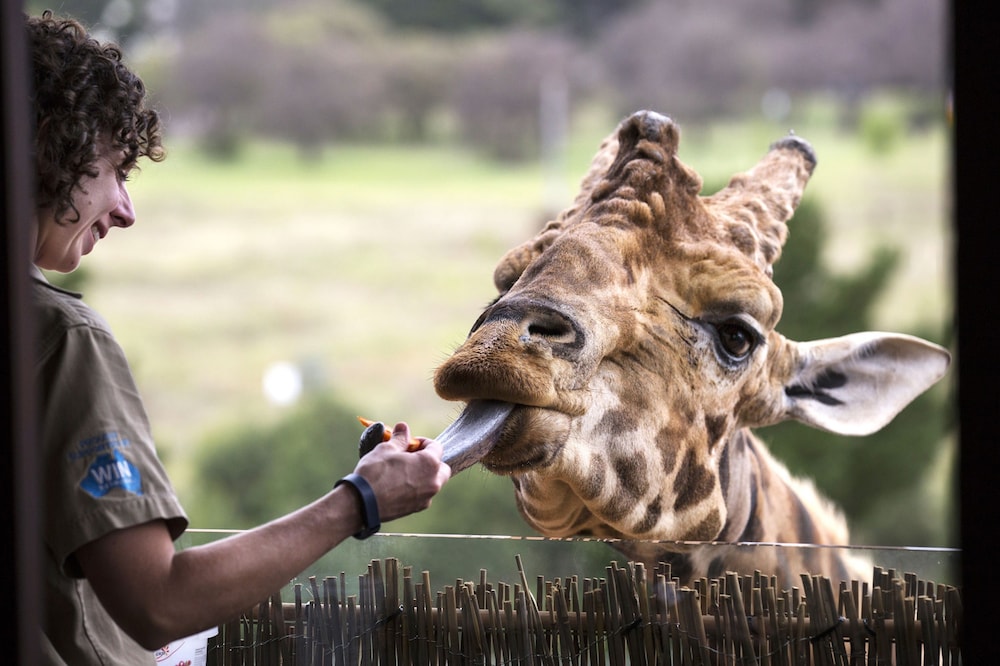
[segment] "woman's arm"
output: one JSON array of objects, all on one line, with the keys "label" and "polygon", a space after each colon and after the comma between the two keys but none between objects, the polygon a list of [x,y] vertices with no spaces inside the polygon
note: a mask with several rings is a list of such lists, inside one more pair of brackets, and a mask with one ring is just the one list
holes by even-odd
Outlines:
[{"label": "woman's arm", "polygon": [[[307,506],[255,528],[211,543],[176,551],[164,521],[155,521],[110,533],[77,549],[76,556],[93,589],[113,619],[142,646],[153,650],[173,640],[225,622],[281,588],[337,544],[362,529],[361,502],[355,490],[344,483]],[[450,476],[450,468],[441,461],[441,445],[424,439],[422,449],[408,453],[409,427],[397,423],[392,438],[361,459],[355,471],[367,480],[375,493],[382,521],[388,521],[426,508]]]}]

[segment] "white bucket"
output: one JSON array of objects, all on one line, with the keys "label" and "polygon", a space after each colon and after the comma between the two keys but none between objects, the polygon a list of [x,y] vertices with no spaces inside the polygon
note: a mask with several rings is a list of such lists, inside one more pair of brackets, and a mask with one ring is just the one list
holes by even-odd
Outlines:
[{"label": "white bucket", "polygon": [[218,627],[214,627],[198,634],[179,639],[153,652],[155,663],[165,666],[205,666],[207,659],[207,647],[208,639],[218,634]]}]

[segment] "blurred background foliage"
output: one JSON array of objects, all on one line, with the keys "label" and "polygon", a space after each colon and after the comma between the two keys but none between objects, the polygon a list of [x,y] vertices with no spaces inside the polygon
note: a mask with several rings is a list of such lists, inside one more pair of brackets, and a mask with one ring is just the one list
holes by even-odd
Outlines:
[{"label": "blurred background foliage", "polygon": [[[576,109],[596,100],[619,117],[640,108],[664,109],[689,123],[736,116],[761,104],[762,93],[770,92],[768,114],[787,114],[787,96],[807,92],[832,92],[840,100],[844,122],[857,123],[860,104],[872,91],[890,86],[922,98],[905,122],[924,122],[935,113],[947,74],[944,38],[945,4],[937,0],[719,0],[702,3],[594,0],[444,1],[377,0],[372,2],[300,0],[238,2],[231,0],[62,0],[55,8],[95,24],[142,62],[144,78],[174,124],[200,136],[206,147],[228,157],[249,137],[267,136],[294,142],[307,155],[324,145],[348,141],[417,141],[453,139],[506,159],[535,159],[541,144],[537,119],[540,95],[563,89]],[[35,12],[52,4],[31,0],[27,6]]]},{"label": "blurred background foliage", "polygon": [[[624,115],[642,107],[668,112],[686,129],[681,151],[700,173],[726,174],[749,167],[781,128],[809,129],[828,141],[820,153],[821,170],[802,201],[775,277],[787,301],[779,330],[802,341],[899,323],[910,333],[950,345],[950,302],[894,283],[929,255],[939,261],[949,251],[938,232],[946,223],[947,137],[948,70],[945,3],[934,0],[713,0],[698,3],[643,0],[337,0],[63,0],[57,4],[30,1],[27,10],[73,14],[124,45],[163,113],[172,158],[155,168],[163,193],[141,178],[132,191],[144,202],[155,253],[131,273],[122,258],[93,259],[83,278],[114,321],[134,364],[161,438],[161,451],[197,527],[247,528],[313,499],[353,467],[359,402],[368,416],[392,421],[391,409],[438,415],[428,374],[490,299],[493,262],[572,198],[572,186],[550,188],[552,171],[577,181],[601,137]],[[759,431],[794,472],[808,476],[846,511],[858,542],[888,545],[954,545],[953,398],[948,381],[924,395],[880,434],[849,440],[788,423]],[[278,326],[299,332],[313,327],[346,351],[332,381],[318,375],[292,406],[277,408],[248,404],[245,378],[277,353],[257,349],[267,331]],[[394,524],[391,529],[435,533],[530,534],[513,507],[509,483],[475,467],[452,480],[429,511]],[[357,312],[368,305],[391,312],[415,332],[437,323],[449,332],[415,342],[420,365],[402,366]],[[424,294],[396,297],[370,262],[383,251],[367,231],[420,255],[404,271]],[[294,306],[292,295],[308,301],[306,278],[282,279],[321,250],[332,258],[317,270],[342,329],[319,323],[316,305]],[[276,303],[275,310],[223,323],[237,287],[211,302],[212,290],[236,272],[245,290],[262,283],[260,302]],[[291,258],[277,259],[231,233],[289,235],[301,218],[306,239]],[[413,375],[409,394],[381,402],[368,375],[400,369]],[[169,309],[153,286],[154,277],[189,286],[187,306]],[[230,352],[243,359],[202,374],[174,377],[185,354],[208,366]],[[351,233],[329,217],[371,205],[367,229]],[[187,347],[157,334],[166,327],[191,339]],[[316,239],[317,219],[332,226],[330,240]],[[252,200],[270,186],[282,204]],[[273,225],[263,233],[249,217],[258,212]],[[374,347],[354,347],[351,325]],[[346,239],[351,254],[338,254],[334,233]],[[439,421],[429,418],[416,424],[426,435]],[[229,250],[204,259],[214,242]],[[722,186],[725,176],[716,174],[706,192]],[[887,293],[910,300],[887,307]],[[405,225],[411,217],[424,226],[411,233]],[[207,348],[213,333],[226,345]],[[223,240],[206,234],[214,222]]]}]

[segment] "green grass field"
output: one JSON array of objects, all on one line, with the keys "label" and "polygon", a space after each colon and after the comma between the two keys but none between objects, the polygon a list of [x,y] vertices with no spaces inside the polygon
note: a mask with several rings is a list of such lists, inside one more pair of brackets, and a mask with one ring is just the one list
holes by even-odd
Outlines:
[{"label": "green grass field", "polygon": [[[147,164],[131,185],[139,222],[126,233],[115,231],[85,263],[89,270],[88,301],[108,318],[130,356],[168,467],[183,498],[192,448],[207,431],[242,419],[263,420],[282,413],[261,392],[262,375],[273,362],[290,361],[304,365],[364,415],[383,420],[407,420],[420,434],[437,435],[456,414],[456,406],[436,398],[430,381],[434,369],[463,338],[483,306],[493,297],[492,270],[504,250],[532,236],[545,219],[548,193],[562,190],[567,204],[598,143],[614,124],[594,122],[574,130],[563,180],[546,183],[541,166],[502,166],[457,149],[402,147],[332,147],[317,161],[303,162],[290,147],[255,144],[235,163],[212,162],[182,142],[170,142],[168,159],[163,164]],[[906,136],[888,154],[874,155],[858,138],[819,122],[794,128],[813,143],[820,161],[806,195],[821,199],[831,224],[827,261],[839,270],[850,271],[876,241],[903,247],[902,267],[882,309],[880,326],[906,332],[921,321],[950,318],[951,298],[948,135],[942,127]],[[684,129],[680,157],[711,183],[751,166],[787,128],[737,124]]]}]

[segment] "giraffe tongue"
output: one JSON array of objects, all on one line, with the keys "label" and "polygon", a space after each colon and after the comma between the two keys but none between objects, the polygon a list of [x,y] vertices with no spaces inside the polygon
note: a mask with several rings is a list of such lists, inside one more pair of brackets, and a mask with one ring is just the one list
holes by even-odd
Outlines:
[{"label": "giraffe tongue", "polygon": [[515,406],[513,403],[487,400],[474,400],[469,402],[462,413],[435,439],[443,445],[443,461],[451,467],[453,475],[473,465],[490,452],[497,442],[502,425]]}]

